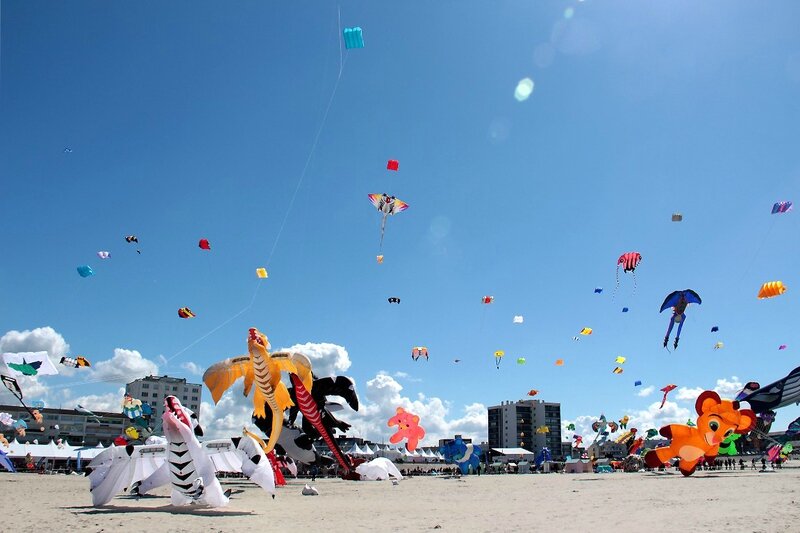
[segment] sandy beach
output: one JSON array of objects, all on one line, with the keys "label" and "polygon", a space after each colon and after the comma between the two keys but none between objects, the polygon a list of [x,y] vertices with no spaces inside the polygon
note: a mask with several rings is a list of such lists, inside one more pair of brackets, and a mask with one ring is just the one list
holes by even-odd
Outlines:
[{"label": "sandy beach", "polygon": [[389,482],[350,482],[334,479],[316,480],[320,496],[301,496],[304,480],[290,480],[287,486],[279,489],[275,500],[249,482],[225,481],[224,486],[235,490],[229,506],[220,510],[178,509],[169,506],[168,491],[163,489],[148,498],[116,497],[107,508],[91,508],[87,479],[79,476],[12,474],[0,474],[0,484],[3,488],[0,511],[11,519],[15,531],[161,531],[168,532],[285,530],[298,531],[419,531],[437,529],[445,531],[614,531],[779,532],[796,531],[800,520],[800,469],[788,468],[770,474],[747,471],[699,472],[687,479],[677,473],[502,475],[460,478],[420,477],[406,478],[395,487]]}]

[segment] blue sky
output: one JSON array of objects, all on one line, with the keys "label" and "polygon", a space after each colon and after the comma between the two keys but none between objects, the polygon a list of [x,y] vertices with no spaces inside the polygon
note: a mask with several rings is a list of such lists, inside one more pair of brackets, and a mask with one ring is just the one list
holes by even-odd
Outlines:
[{"label": "blue sky", "polygon": [[[286,5],[276,2],[111,3],[2,1],[2,64],[0,72],[0,249],[0,332],[52,326],[76,354],[107,361],[118,347],[138,352],[165,373],[199,379],[180,366],[190,361],[201,367],[246,350],[246,328],[256,326],[268,335],[274,347],[326,342],[346,347],[359,388],[381,371],[399,373],[404,395],[442,398],[457,418],[465,405],[518,399],[534,387],[545,400],[562,402],[563,418],[646,410],[655,399],[638,397],[632,383],[712,388],[718,379],[771,382],[798,365],[796,213],[769,215],[774,201],[795,200],[800,176],[795,130],[800,117],[800,4],[785,0],[765,7],[745,2],[548,1],[332,2]],[[690,308],[677,353],[660,348],[669,316],[657,312],[667,293],[688,287],[698,291],[705,303]],[[387,221],[383,265],[377,265],[380,217],[367,201],[367,193],[393,193],[412,207]],[[628,273],[613,298],[616,258],[633,249],[642,253],[635,293]],[[340,81],[339,6],[342,26],[362,26],[366,48],[346,52]],[[119,385],[68,376],[44,382],[93,394],[111,394]],[[778,299],[756,300],[760,284],[781,279],[790,290]],[[512,97],[519,79],[533,78],[536,90],[524,103]],[[412,362],[409,349],[417,344],[429,347],[430,361]],[[612,375],[616,355],[627,356],[624,375]],[[266,265],[271,276],[259,285],[253,270]],[[74,269],[86,263],[96,275],[82,280]],[[779,414],[781,424],[800,415],[796,406]],[[591,338],[571,340],[584,325],[595,329]],[[184,305],[198,314],[192,321],[176,317]],[[494,368],[494,350],[508,354],[499,371]],[[141,256],[122,237],[137,234]],[[387,158],[401,161],[398,173],[385,170]],[[196,247],[203,236],[211,241],[210,253]],[[669,221],[675,210],[685,215],[682,224]],[[496,296],[491,306],[480,305],[482,295]],[[112,252],[107,262],[96,257],[98,249]]]}]

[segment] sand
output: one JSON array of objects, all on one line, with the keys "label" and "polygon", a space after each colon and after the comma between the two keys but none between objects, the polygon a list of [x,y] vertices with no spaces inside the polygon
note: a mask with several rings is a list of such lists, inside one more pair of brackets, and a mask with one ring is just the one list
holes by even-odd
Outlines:
[{"label": "sand", "polygon": [[424,531],[439,527],[442,531],[602,531],[770,532],[800,531],[800,468],[785,468],[772,474],[747,471],[700,472],[687,479],[677,473],[501,475],[448,479],[437,477],[408,477],[395,486],[388,482],[347,482],[335,479],[319,479],[314,483],[321,496],[301,496],[304,480],[290,480],[288,485],[279,489],[275,500],[248,481],[223,481],[223,486],[243,492],[234,494],[229,507],[217,510],[170,508],[166,488],[147,498],[116,497],[107,508],[92,508],[86,477],[58,475],[0,474],[0,511],[13,531],[114,531],[190,532],[209,531],[239,532],[256,531]]}]

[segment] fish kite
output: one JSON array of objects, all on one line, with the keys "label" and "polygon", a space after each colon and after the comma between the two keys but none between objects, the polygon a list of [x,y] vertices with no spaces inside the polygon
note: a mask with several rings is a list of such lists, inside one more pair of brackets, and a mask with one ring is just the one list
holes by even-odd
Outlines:
[{"label": "fish kite", "polygon": [[402,212],[408,209],[409,205],[393,196],[389,196],[387,193],[380,194],[375,193],[367,195],[370,201],[383,215],[381,225],[381,234],[380,245],[381,249],[384,236],[386,223],[388,216]]},{"label": "fish kite", "polygon": [[87,265],[77,266],[77,271],[80,276],[80,277],[85,278],[89,277],[93,275],[94,275],[93,269],[89,266]]},{"label": "fish kite", "polygon": [[663,392],[665,392],[664,393],[661,404],[659,408],[659,409],[663,408],[664,405],[666,401],[668,393],[677,388],[677,386],[673,384],[670,384],[659,390]]},{"label": "fish kite", "polygon": [[59,360],[61,365],[77,368],[87,367],[91,367],[90,363],[84,356],[78,356],[74,358],[67,357],[63,357]]},{"label": "fish kite", "polygon": [[[284,411],[294,405],[285,384],[281,380],[281,371],[298,374],[298,370],[289,353],[277,353],[272,356],[269,352],[270,345],[266,336],[255,328],[250,328],[248,339],[249,356],[241,356],[227,359],[210,366],[203,375],[203,381],[210,390],[215,404],[219,402],[224,392],[240,378],[244,377],[244,393],[247,397],[253,388],[254,416],[266,417],[265,405],[269,407],[272,415],[272,428],[266,452],[272,451],[278,441],[283,424]],[[305,377],[306,388],[310,390],[312,386],[310,369]]]},{"label": "fish kite", "polygon": [[184,319],[193,318],[196,316],[188,307],[183,307],[178,310],[178,315],[179,317]]},{"label": "fish kite", "polygon": [[429,359],[428,354],[428,349],[425,347],[418,347],[412,347],[412,360],[417,361],[420,357],[424,357],[427,361]]},{"label": "fish kite", "polygon": [[668,308],[672,307],[673,311],[670,320],[667,332],[665,336],[663,345],[666,349],[669,339],[669,337],[676,322],[679,324],[674,342],[674,348],[677,349],[682,328],[685,322],[686,317],[685,312],[687,306],[692,303],[702,304],[701,297],[693,290],[688,289],[680,291],[674,291],[667,296],[661,306],[660,313]]}]

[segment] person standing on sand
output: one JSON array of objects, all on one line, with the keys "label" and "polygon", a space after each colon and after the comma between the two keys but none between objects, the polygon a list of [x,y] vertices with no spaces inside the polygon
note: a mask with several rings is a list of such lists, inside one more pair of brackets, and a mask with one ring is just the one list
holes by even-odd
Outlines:
[{"label": "person standing on sand", "polygon": [[756,470],[756,460],[754,457],[752,460],[752,470]]},{"label": "person standing on sand", "polygon": [[762,470],[765,471],[766,471],[766,459],[763,457],[762,456],[761,462],[762,466]]}]

